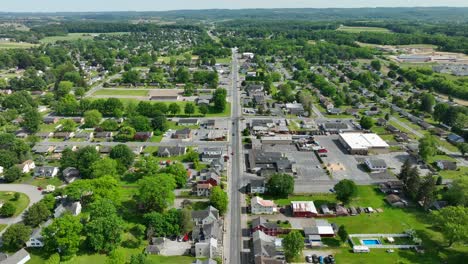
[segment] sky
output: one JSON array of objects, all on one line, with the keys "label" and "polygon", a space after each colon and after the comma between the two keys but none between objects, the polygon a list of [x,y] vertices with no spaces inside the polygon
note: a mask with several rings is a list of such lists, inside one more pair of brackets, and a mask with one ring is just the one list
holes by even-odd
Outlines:
[{"label": "sky", "polygon": [[226,9],[259,8],[321,8],[338,7],[342,8],[365,7],[399,7],[403,6],[407,7],[420,6],[447,6],[468,7],[468,0],[1,0],[0,11],[7,12],[49,12],[72,11],[76,12],[89,11],[158,11],[188,9],[213,9],[217,8]]}]

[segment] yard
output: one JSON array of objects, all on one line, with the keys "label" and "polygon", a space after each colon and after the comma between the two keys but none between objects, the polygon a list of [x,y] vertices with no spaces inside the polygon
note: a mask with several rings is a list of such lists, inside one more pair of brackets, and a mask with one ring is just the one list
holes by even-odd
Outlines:
[{"label": "yard", "polygon": [[4,203],[9,202],[13,203],[15,205],[16,209],[14,216],[17,216],[21,214],[26,208],[29,204],[30,201],[28,196],[20,192],[20,196],[18,200],[15,200],[14,197],[15,192],[0,192],[0,201],[3,201]]}]

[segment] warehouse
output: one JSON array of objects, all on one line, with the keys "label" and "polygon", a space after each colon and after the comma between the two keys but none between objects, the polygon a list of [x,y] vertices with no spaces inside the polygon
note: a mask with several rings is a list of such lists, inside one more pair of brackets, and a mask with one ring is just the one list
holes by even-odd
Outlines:
[{"label": "warehouse", "polygon": [[292,211],[294,217],[314,217],[318,215],[318,213],[315,206],[313,201],[300,202],[298,201],[292,201],[291,204]]},{"label": "warehouse", "polygon": [[339,135],[339,140],[343,146],[351,153],[349,154],[367,155],[370,151],[380,153],[384,153],[388,152],[389,146],[385,141],[376,134],[372,133],[366,133],[368,134],[360,133],[343,133]]}]

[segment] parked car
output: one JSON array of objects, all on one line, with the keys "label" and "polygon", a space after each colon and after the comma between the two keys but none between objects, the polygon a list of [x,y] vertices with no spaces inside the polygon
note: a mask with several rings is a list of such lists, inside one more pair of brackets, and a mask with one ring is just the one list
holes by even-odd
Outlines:
[{"label": "parked car", "polygon": [[331,264],[334,264],[335,263],[335,259],[334,259],[333,255],[329,255],[328,257],[330,261]]},{"label": "parked car", "polygon": [[311,255],[307,255],[306,258],[305,257],[307,263],[313,263],[312,256]]},{"label": "parked car", "polygon": [[324,260],[322,256],[320,256],[318,257],[319,261],[320,264],[324,264]]},{"label": "parked car", "polygon": [[315,264],[319,263],[319,259],[315,253],[314,255],[313,253],[312,258],[313,263],[317,263]]}]

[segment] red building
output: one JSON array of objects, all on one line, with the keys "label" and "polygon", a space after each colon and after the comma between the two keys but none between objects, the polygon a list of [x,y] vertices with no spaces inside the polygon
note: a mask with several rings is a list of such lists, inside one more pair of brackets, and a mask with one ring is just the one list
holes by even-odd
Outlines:
[{"label": "red building", "polygon": [[307,217],[309,218],[314,217],[318,215],[318,213],[315,206],[313,201],[291,201],[291,206],[294,218],[295,217]]},{"label": "red building", "polygon": [[274,222],[269,222],[265,219],[263,217],[259,217],[252,220],[252,233],[253,233],[259,230],[270,236],[276,236],[283,233],[281,228],[279,228],[277,224]]}]

